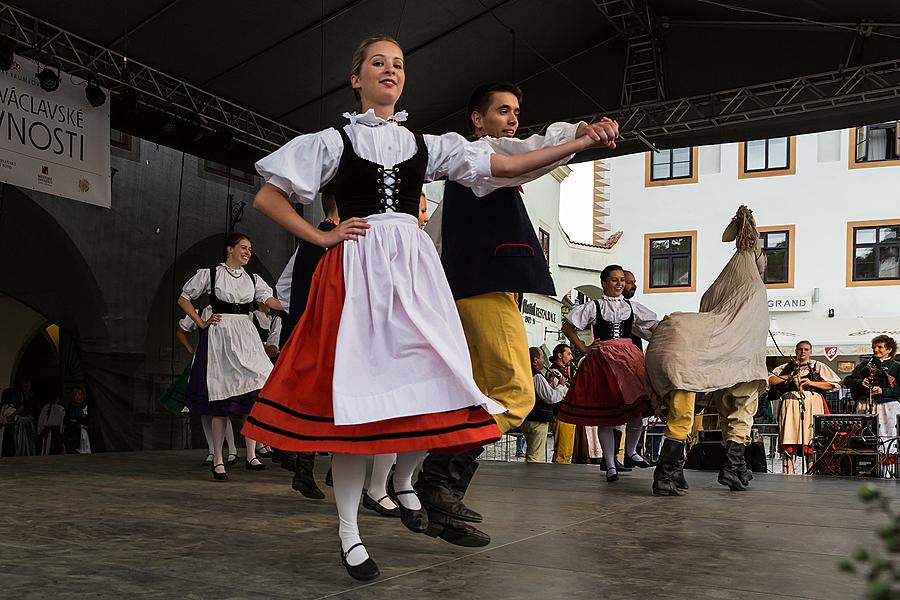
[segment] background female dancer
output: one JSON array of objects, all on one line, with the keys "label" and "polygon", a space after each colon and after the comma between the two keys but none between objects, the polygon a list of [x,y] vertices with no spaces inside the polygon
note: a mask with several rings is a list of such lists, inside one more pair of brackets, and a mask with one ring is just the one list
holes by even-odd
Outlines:
[{"label": "background female dancer", "polygon": [[[180,413],[189,411],[186,402],[187,391],[193,359],[178,378],[166,391],[161,400],[166,407],[173,412]],[[186,315],[178,322],[176,329],[175,336],[189,354],[194,355],[196,349],[186,334],[199,330],[195,322]],[[208,447],[208,454],[203,464],[211,467],[214,463],[214,447],[212,431],[212,415],[201,415],[201,424]],[[237,462],[238,457],[231,420],[227,418],[225,425],[225,441],[229,450],[225,465],[231,465]],[[208,320],[212,314],[212,308],[208,306],[201,310],[201,319]]]},{"label": "background female dancer", "polygon": [[[365,455],[398,452],[393,484],[403,524],[415,533],[427,530],[428,518],[413,490],[411,476],[427,449],[450,451],[481,445],[499,438],[498,426],[488,413],[504,410],[480,392],[474,382],[467,347],[456,308],[433,243],[417,226],[422,182],[443,177],[474,187],[486,177],[508,177],[527,172],[597,143],[601,136],[591,127],[582,138],[563,145],[514,156],[497,156],[484,143],[468,142],[456,133],[439,136],[415,135],[400,125],[408,115],[394,110],[405,83],[403,51],[393,39],[383,36],[362,41],[353,58],[350,80],[363,114],[345,114],[349,125],[298,137],[256,165],[266,180],[253,205],[297,237],[330,249],[318,265],[304,314],[284,350],[247,423],[247,433],[283,450],[334,452],[332,467],[340,526],[341,560],[351,576],[363,580],[376,578],[380,572],[360,540],[356,516],[365,476]],[[333,180],[341,224],[325,233],[301,219],[287,199],[310,204],[322,186]]]},{"label": "background female dancer", "polygon": [[[282,310],[282,305],[273,296],[272,290],[259,276],[249,274],[244,268],[252,255],[252,245],[248,236],[234,232],[225,241],[225,262],[211,268],[201,269],[184,286],[177,303],[202,332],[194,359],[188,388],[187,403],[191,412],[211,416],[214,457],[212,471],[214,479],[221,481],[228,479],[222,454],[222,447],[229,414],[247,415],[273,367],[249,315],[258,300],[277,310]],[[264,470],[264,466],[256,456],[256,442],[245,434],[245,442],[247,455],[245,465],[248,470]],[[204,320],[190,301],[208,292],[213,314]]]},{"label": "background female dancer", "polygon": [[[571,308],[561,330],[578,350],[587,355],[580,365],[570,389],[556,417],[565,422],[588,426],[597,425],[600,443],[607,467],[606,478],[609,483],[618,480],[618,471],[615,465],[617,450],[614,441],[613,426],[626,424],[626,455],[640,468],[651,466],[636,452],[641,433],[643,417],[649,415],[651,410],[644,383],[644,360],[641,352],[631,340],[633,333],[648,340],[658,321],[655,313],[640,303],[624,299],[625,273],[620,265],[608,265],[601,273],[601,282],[604,292],[603,298]],[[594,341],[588,346],[577,336],[577,330],[592,328]]]}]

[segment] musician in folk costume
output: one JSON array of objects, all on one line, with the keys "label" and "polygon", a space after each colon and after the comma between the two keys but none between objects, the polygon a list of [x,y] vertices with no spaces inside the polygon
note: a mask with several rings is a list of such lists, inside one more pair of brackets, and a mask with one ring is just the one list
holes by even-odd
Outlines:
[{"label": "musician in folk costume", "polygon": [[736,251],[723,270],[701,299],[699,313],[672,313],[659,323],[650,342],[646,356],[646,373],[653,390],[663,402],[668,411],[665,439],[654,474],[653,494],[670,496],[683,495],[688,486],[683,473],[685,445],[692,430],[697,393],[705,393],[721,415],[726,456],[717,481],[735,491],[745,490],[752,476],[747,468],[744,455],[760,393],[765,389],[768,374],[765,363],[768,316],[767,294],[762,277],[766,264],[752,212],[745,206],[741,206],[723,234],[722,242],[736,242]]},{"label": "musician in folk costume", "polygon": [[769,397],[773,399],[781,398],[778,410],[779,436],[779,448],[783,453],[783,473],[794,474],[794,458],[800,452],[810,454],[812,450],[813,424],[813,415],[828,414],[824,393],[840,387],[840,377],[826,365],[810,359],[812,344],[804,339],[795,346],[795,357],[788,363],[775,367],[768,378],[769,386]]},{"label": "musician in folk costume", "polygon": [[879,434],[882,447],[881,452],[888,456],[897,454],[897,419],[900,414],[900,363],[895,358],[897,347],[896,341],[891,336],[879,335],[872,339],[872,358],[861,361],[855,368],[852,373],[845,378],[844,385],[850,389],[853,398],[857,404],[857,411],[873,413],[878,417]]}]

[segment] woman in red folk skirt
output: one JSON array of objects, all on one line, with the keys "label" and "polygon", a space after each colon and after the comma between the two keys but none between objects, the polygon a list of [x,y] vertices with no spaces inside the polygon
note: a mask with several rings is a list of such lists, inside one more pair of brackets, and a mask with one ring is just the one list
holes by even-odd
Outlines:
[{"label": "woman in red folk skirt", "polygon": [[[491,415],[505,410],[482,394],[474,382],[467,345],[455,304],[433,242],[417,225],[422,182],[444,177],[472,187],[494,177],[513,177],[562,159],[571,153],[606,142],[594,131],[566,144],[511,156],[494,154],[486,142],[470,142],[454,132],[438,136],[414,134],[403,126],[407,113],[394,111],[405,81],[403,51],[393,39],[383,36],[364,40],[353,57],[350,81],[363,113],[345,113],[346,125],[298,137],[255,165],[266,182],[255,198],[254,206],[298,238],[328,248],[313,277],[306,310],[282,352],[242,432],[266,444],[288,451],[329,451],[334,453],[332,467],[343,564],[351,576],[364,581],[380,575],[360,537],[356,517],[365,477],[366,455],[398,453],[392,482],[403,525],[415,532],[425,532],[429,520],[412,487],[412,474],[426,451],[455,452],[499,439],[500,433]],[[330,232],[322,232],[300,218],[289,202],[312,203],[321,187],[331,182],[342,223]]]},{"label": "woman in red folk skirt", "polygon": [[[636,451],[642,430],[642,420],[652,412],[645,386],[644,355],[631,338],[633,334],[647,341],[658,321],[655,313],[640,303],[624,298],[625,276],[623,268],[618,265],[609,265],[601,272],[601,283],[605,294],[601,299],[579,305],[569,310],[562,330],[574,346],[587,356],[583,359],[557,416],[562,422],[586,426],[599,426],[598,435],[607,467],[606,478],[608,482],[617,481],[618,475],[614,460],[618,450],[615,446],[613,427],[626,424],[626,455],[638,468],[651,466]],[[593,342],[588,346],[577,336],[577,330],[592,328]]]}]

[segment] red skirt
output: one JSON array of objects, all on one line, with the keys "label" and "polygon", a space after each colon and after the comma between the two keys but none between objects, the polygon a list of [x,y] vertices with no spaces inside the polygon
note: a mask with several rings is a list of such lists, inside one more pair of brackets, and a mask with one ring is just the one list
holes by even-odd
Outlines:
[{"label": "red skirt", "polygon": [[586,426],[613,426],[625,424],[637,417],[649,416],[652,412],[644,381],[645,375],[643,355],[630,339],[607,340],[598,348],[589,353],[579,366],[570,388],[560,407],[557,417],[561,422]]},{"label": "red skirt", "polygon": [[306,310],[282,351],[265,386],[261,391],[241,433],[249,438],[286,451],[316,451],[357,454],[377,454],[429,450],[442,453],[454,453],[498,440],[501,435],[494,419],[481,406],[442,412],[395,418],[355,425],[335,425],[332,401],[332,386],[337,336],[345,297],[343,270],[343,245],[339,244],[326,252],[314,273]]}]

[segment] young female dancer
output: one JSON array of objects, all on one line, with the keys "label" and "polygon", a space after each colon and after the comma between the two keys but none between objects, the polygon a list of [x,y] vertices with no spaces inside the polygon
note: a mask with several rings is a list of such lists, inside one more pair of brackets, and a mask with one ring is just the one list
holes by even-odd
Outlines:
[{"label": "young female dancer", "polygon": [[[573,308],[568,314],[563,325],[563,332],[577,349],[587,355],[581,364],[557,416],[561,421],[578,425],[599,426],[598,433],[607,468],[606,477],[609,482],[616,481],[619,475],[614,463],[617,450],[614,441],[613,426],[626,424],[626,457],[630,457],[636,466],[644,468],[650,466],[636,451],[642,429],[642,419],[651,413],[644,382],[644,356],[631,339],[632,333],[648,340],[657,323],[657,317],[651,310],[639,303],[623,297],[625,277],[623,267],[609,264],[601,273],[601,282],[604,292],[603,298]],[[577,330],[592,328],[594,341],[588,346],[577,336]]]},{"label": "young female dancer", "polygon": [[[248,420],[246,434],[284,450],[333,452],[333,480],[340,525],[341,559],[351,576],[363,580],[378,578],[379,570],[360,540],[356,516],[365,476],[365,454],[399,453],[392,482],[403,525],[417,533],[427,530],[428,517],[413,490],[411,475],[427,450],[455,451],[499,439],[499,429],[488,413],[503,412],[502,407],[483,395],[474,383],[466,342],[447,281],[432,241],[417,225],[422,182],[444,176],[477,189],[492,177],[513,177],[608,140],[614,133],[608,124],[587,129],[583,137],[562,145],[513,156],[497,156],[484,142],[468,142],[459,135],[417,136],[401,125],[408,115],[394,110],[405,83],[404,54],[395,41],[383,36],[362,41],[353,58],[350,80],[363,114],[345,114],[349,125],[298,137],[256,165],[267,182],[255,197],[254,206],[296,236],[329,249],[317,267],[306,308]],[[289,199],[308,204],[328,181],[334,185],[341,224],[326,233],[303,220],[290,205]]]},{"label": "young female dancer", "polygon": [[[195,354],[188,388],[187,405],[191,412],[212,417],[213,459],[212,473],[215,480],[224,481],[228,479],[222,454],[222,448],[229,414],[247,415],[273,367],[249,315],[257,302],[264,302],[274,310],[282,310],[282,305],[273,296],[272,290],[261,278],[244,270],[252,254],[252,245],[248,236],[234,232],[225,241],[225,261],[213,268],[201,269],[184,286],[178,304],[201,331],[200,341]],[[264,470],[264,466],[256,456],[256,441],[244,434],[247,454],[245,466],[249,470]],[[191,302],[204,293],[209,293],[212,315],[206,319],[202,318]]]},{"label": "young female dancer", "polygon": [[[193,358],[173,384],[169,387],[161,398],[164,405],[171,411],[175,413],[189,412],[186,403],[187,391],[193,360]],[[186,335],[199,329],[189,316],[185,315],[179,322],[174,335],[191,356],[195,355],[196,348]],[[201,424],[208,447],[208,454],[202,465],[209,466],[214,465],[214,447],[212,431],[212,415],[201,415]],[[231,420],[226,419],[225,440],[229,450],[226,465],[231,465],[237,462],[238,457]],[[208,320],[212,314],[212,308],[208,306],[201,310],[201,320]]]}]

